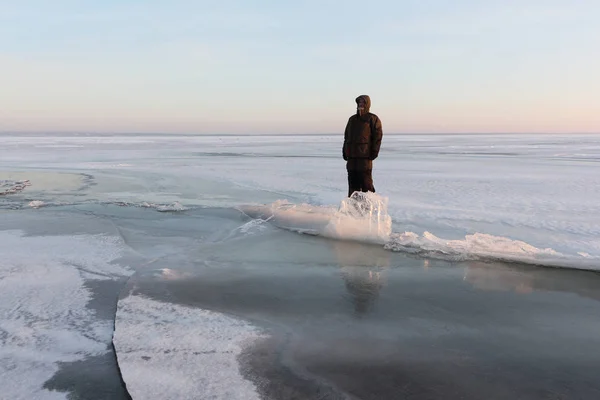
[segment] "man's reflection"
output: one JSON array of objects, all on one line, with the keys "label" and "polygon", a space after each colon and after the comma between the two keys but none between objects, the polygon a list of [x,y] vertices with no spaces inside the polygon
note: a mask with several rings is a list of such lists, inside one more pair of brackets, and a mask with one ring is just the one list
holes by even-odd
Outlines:
[{"label": "man's reflection", "polygon": [[385,270],[389,268],[391,260],[391,253],[380,247],[352,242],[334,241],[332,245],[334,251],[341,270],[341,274],[343,279],[355,312],[356,316],[363,316],[371,310],[378,297],[380,292],[384,285],[385,274]]}]

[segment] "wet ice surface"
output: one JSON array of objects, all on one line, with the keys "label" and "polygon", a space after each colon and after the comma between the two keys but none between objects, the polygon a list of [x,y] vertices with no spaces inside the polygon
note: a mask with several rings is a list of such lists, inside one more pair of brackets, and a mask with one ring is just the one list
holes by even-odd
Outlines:
[{"label": "wet ice surface", "polygon": [[[150,297],[146,307],[160,301],[213,310],[243,318],[267,330],[269,337],[247,346],[240,360],[243,374],[254,383],[264,399],[295,398],[299,399],[344,398],[376,399],[385,398],[419,399],[596,398],[600,393],[594,366],[599,365],[600,323],[595,316],[600,309],[598,292],[600,281],[595,273],[478,263],[452,265],[444,262],[413,259],[373,247],[307,238],[296,244],[296,254],[311,254],[319,263],[298,266],[283,257],[271,257],[269,262],[261,256],[288,241],[276,232],[253,244],[257,247],[252,257],[234,253],[213,258],[207,267],[172,270],[164,268],[134,277],[132,295]],[[170,350],[191,353],[185,346],[174,345]],[[139,368],[144,368],[144,361],[139,358]],[[151,355],[152,345],[145,352]]]},{"label": "wet ice surface", "polygon": [[347,179],[339,155],[339,137],[92,137],[2,137],[0,149],[0,214],[0,360],[0,384],[12,398],[126,398],[110,341],[116,314],[115,346],[125,382],[135,398],[320,398],[533,398],[599,398],[593,372],[599,361],[598,275],[573,269],[600,269],[598,160],[600,144],[599,136],[489,136],[483,137],[403,136],[386,138],[374,175],[376,189],[388,199],[386,215],[364,219],[342,203]]}]

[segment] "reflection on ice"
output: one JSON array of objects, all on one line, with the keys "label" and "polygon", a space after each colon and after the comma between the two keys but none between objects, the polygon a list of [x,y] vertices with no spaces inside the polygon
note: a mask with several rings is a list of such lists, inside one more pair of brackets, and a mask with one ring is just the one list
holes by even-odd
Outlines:
[{"label": "reflection on ice", "polygon": [[380,246],[374,245],[363,245],[348,241],[339,241],[335,240],[328,243],[335,255],[336,262],[342,267],[349,266],[358,266],[376,269],[385,269],[391,266],[392,253],[384,249]]},{"label": "reflection on ice", "polygon": [[354,309],[355,315],[359,317],[365,315],[373,308],[381,290],[384,286],[385,282],[385,271],[391,267],[391,263],[392,253],[378,246],[366,245],[362,245],[350,242],[340,241],[332,241],[331,246],[335,254],[340,269],[340,273],[346,287],[348,293],[348,297]]},{"label": "reflection on ice", "polygon": [[581,271],[576,275],[572,275],[567,279],[560,279],[559,272],[555,270],[496,263],[490,264],[482,262],[469,262],[465,270],[464,280],[477,289],[485,291],[510,291],[521,294],[530,294],[536,292],[549,291],[569,293],[575,293],[583,297],[600,301],[600,294],[597,289],[597,276],[595,272],[587,272]]},{"label": "reflection on ice", "polygon": [[154,274],[154,278],[159,278],[163,280],[181,280],[193,276],[192,274],[181,271],[176,270],[169,268],[163,268],[158,270]]}]

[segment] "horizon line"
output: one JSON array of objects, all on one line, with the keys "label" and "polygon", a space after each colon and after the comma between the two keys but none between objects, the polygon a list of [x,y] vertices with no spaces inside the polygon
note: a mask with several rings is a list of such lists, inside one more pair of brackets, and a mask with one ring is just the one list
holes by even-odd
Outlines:
[{"label": "horizon line", "polygon": [[[227,133],[206,133],[184,132],[118,132],[96,131],[0,131],[0,135],[14,135],[23,136],[30,135],[34,136],[49,135],[67,135],[71,136],[76,135],[95,136],[142,136],[146,135],[151,136],[253,136],[342,136],[344,132],[332,133],[334,132],[275,133],[237,133],[233,132]],[[513,132],[492,131],[488,132],[394,132],[384,133],[384,135],[391,136],[440,135],[448,135],[452,136],[464,135],[468,136],[481,135],[599,135],[600,131],[596,132],[585,131],[579,132],[575,131],[571,132],[529,132],[525,131],[521,132]]]}]

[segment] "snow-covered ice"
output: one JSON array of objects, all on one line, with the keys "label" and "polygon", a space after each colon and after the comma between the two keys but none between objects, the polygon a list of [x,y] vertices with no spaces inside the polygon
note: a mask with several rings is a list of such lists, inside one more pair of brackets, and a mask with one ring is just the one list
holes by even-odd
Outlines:
[{"label": "snow-covered ice", "polygon": [[132,294],[119,301],[116,317],[114,343],[121,372],[129,393],[135,399],[194,399],[203,398],[252,400],[260,398],[253,384],[242,377],[237,360],[243,347],[265,335],[248,323],[215,312],[161,302],[139,295]]},{"label": "snow-covered ice", "polygon": [[85,280],[101,280],[118,279],[130,275],[132,271],[111,262],[121,256],[122,245],[117,238],[87,235],[69,236],[41,236],[29,237],[18,231],[0,231],[0,377],[3,399],[67,399],[66,395],[46,390],[42,387],[59,369],[57,363],[81,360],[87,357],[107,353],[112,339],[113,321],[99,319],[87,306],[92,294],[85,286]]},{"label": "snow-covered ice", "polygon": [[[346,198],[347,178],[341,154],[341,135],[254,136],[114,135],[4,135],[0,135],[0,368],[0,386],[8,398],[68,398],[66,393],[45,389],[43,385],[59,371],[61,364],[109,353],[113,331],[112,320],[99,319],[89,304],[93,299],[88,283],[101,280],[124,282],[129,276],[162,270],[161,280],[184,282],[202,276],[219,281],[224,265],[239,274],[239,280],[266,266],[294,265],[284,273],[301,280],[304,273],[326,274],[317,268],[334,264],[331,242],[349,246],[337,251],[350,291],[366,276],[369,290],[379,290],[380,270],[364,272],[370,260],[357,261],[360,254],[371,254],[362,245],[374,246],[378,258],[383,254],[388,269],[394,268],[394,257],[403,256],[425,266],[466,262],[471,271],[465,281],[485,281],[482,287],[494,287],[494,267],[515,281],[521,278],[505,264],[529,264],[531,268],[555,267],[559,270],[600,270],[600,135],[385,135],[374,169],[375,194],[366,194],[361,201]],[[262,329],[240,316],[178,303],[170,298],[148,297],[134,291],[120,299],[117,312],[115,346],[124,381],[134,398],[185,398],[197,395],[236,398],[261,398],[256,383],[241,375],[238,354],[264,335]],[[535,272],[526,278],[546,290],[553,285],[540,284]],[[122,259],[133,254],[137,260],[129,267]],[[580,310],[583,317],[594,307],[587,305]],[[442,322],[423,322],[424,326],[441,326]],[[487,267],[474,268],[480,261]]]}]

